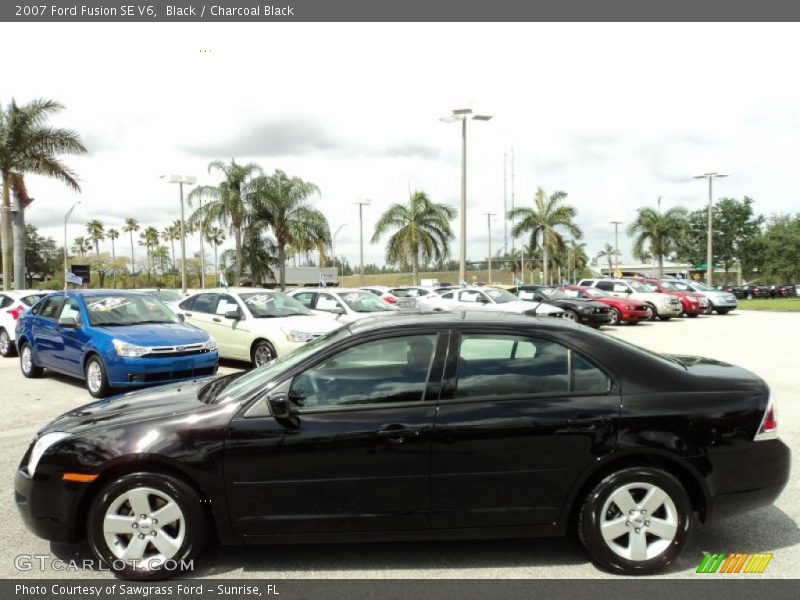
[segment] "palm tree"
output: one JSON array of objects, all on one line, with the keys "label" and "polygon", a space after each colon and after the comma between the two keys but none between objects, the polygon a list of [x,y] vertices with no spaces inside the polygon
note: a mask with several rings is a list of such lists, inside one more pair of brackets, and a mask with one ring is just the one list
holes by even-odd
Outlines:
[{"label": "palm tree", "polygon": [[170,225],[164,228],[164,229],[161,233],[162,240],[170,242],[171,247],[173,278],[173,286],[177,288],[177,270],[175,248],[175,241],[180,239],[180,221],[176,220]]},{"label": "palm tree", "polygon": [[574,239],[581,239],[582,231],[574,222],[577,211],[574,207],[563,203],[567,196],[566,192],[558,191],[548,197],[544,189],[540,187],[534,196],[534,208],[520,207],[508,212],[507,218],[518,220],[511,232],[514,237],[526,233],[530,234],[530,250],[533,251],[541,243],[543,262],[543,283],[549,283],[549,254],[565,243],[558,229],[563,227]]},{"label": "palm tree", "polygon": [[95,219],[86,224],[87,232],[94,245],[96,255],[99,255],[99,242],[105,239],[104,225],[99,219]]},{"label": "palm tree", "polygon": [[[10,193],[13,179],[29,174],[36,174],[60,180],[75,191],[80,191],[76,175],[57,158],[62,154],[76,154],[87,152],[75,131],[48,126],[47,121],[49,116],[62,110],[63,106],[56,101],[45,99],[35,100],[19,107],[13,99],[4,110],[0,105],[0,174],[2,178],[2,195],[0,236],[2,243],[3,288],[8,291],[11,285],[13,240]],[[17,263],[18,285],[24,286],[24,236],[19,235],[20,246],[14,253]],[[19,211],[17,224],[24,232],[24,211]]]},{"label": "palm tree", "polygon": [[647,253],[658,258],[659,276],[663,278],[663,262],[664,256],[674,251],[683,239],[686,226],[687,211],[682,207],[672,207],[663,213],[650,207],[643,207],[638,209],[636,218],[628,228],[628,234],[634,237],[633,253],[634,257],[642,259]]},{"label": "palm tree", "polygon": [[615,249],[614,246],[609,243],[606,243],[603,248],[596,256],[596,258],[607,258],[608,262],[609,270],[609,275],[614,276],[613,264],[612,263],[618,253]]},{"label": "palm tree", "polygon": [[90,240],[83,236],[79,236],[74,239],[73,251],[77,254],[82,258],[84,258],[86,253],[90,251],[92,248]]},{"label": "palm tree", "polygon": [[112,263],[114,271],[113,272],[113,286],[116,290],[116,268],[115,245],[115,240],[119,238],[119,231],[114,228],[110,228],[106,233],[106,237],[111,240],[112,250]]},{"label": "palm tree", "polygon": [[154,227],[150,226],[140,233],[140,238],[139,245],[146,247],[148,271],[148,286],[151,285],[151,276],[153,268],[153,251],[159,242],[159,235],[158,230]]},{"label": "palm tree", "polygon": [[280,290],[285,290],[286,249],[288,244],[295,244],[299,238],[313,239],[317,243],[330,244],[330,233],[327,220],[321,212],[308,204],[308,198],[319,191],[316,185],[296,177],[290,177],[282,171],[276,170],[272,175],[258,177],[254,182],[253,204],[255,211],[253,219],[256,226],[270,226],[275,234],[278,256]]},{"label": "palm tree", "polygon": [[586,245],[585,243],[579,243],[574,239],[569,242],[567,247],[568,265],[570,271],[569,275],[571,282],[575,283],[577,280],[577,272],[585,268],[589,261],[589,259],[585,249]]},{"label": "palm tree", "polygon": [[[215,171],[221,172],[224,178],[217,186],[201,186],[193,190],[188,197],[189,204],[196,200],[200,201],[200,207],[190,216],[190,223],[202,224],[201,231],[214,222],[233,234],[236,258],[235,263],[234,284],[239,285],[241,279],[243,231],[248,222],[248,215],[252,212],[249,205],[252,197],[252,180],[263,173],[261,167],[254,163],[239,165],[232,159],[229,165],[219,161],[212,161],[208,167],[209,174]],[[204,199],[209,202],[203,204]]]},{"label": "palm tree", "polygon": [[376,224],[371,242],[375,243],[390,230],[395,230],[389,239],[386,250],[386,259],[389,264],[410,264],[413,271],[413,282],[417,285],[420,263],[425,264],[446,259],[449,255],[449,244],[455,238],[449,222],[456,217],[457,211],[449,205],[432,202],[424,191],[417,190],[410,194],[409,202],[405,205],[396,203],[383,213]]},{"label": "palm tree", "polygon": [[219,279],[218,272],[218,246],[225,242],[225,232],[219,227],[211,226],[205,231],[205,240],[214,247],[214,267],[215,275],[218,285]]},{"label": "palm tree", "polygon": [[133,282],[132,287],[136,288],[136,277],[134,253],[134,248],[133,233],[139,231],[140,227],[138,221],[134,218],[126,218],[122,231],[130,234],[131,252],[131,271]]}]

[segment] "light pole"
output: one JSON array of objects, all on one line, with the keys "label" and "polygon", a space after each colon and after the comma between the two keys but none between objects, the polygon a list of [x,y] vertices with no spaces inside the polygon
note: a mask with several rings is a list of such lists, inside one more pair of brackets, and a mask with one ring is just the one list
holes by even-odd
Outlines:
[{"label": "light pole", "polygon": [[178,183],[180,195],[180,219],[181,259],[182,263],[181,270],[182,293],[186,295],[187,289],[186,266],[185,220],[184,217],[184,202],[183,185],[194,185],[196,182],[196,177],[192,176],[188,176],[171,174],[160,176],[168,183]]},{"label": "light pole", "polygon": [[67,225],[69,217],[70,217],[73,211],[82,201],[76,201],[72,206],[65,214],[64,221],[64,289],[65,293],[68,289],[67,274],[68,268],[67,266],[68,258]]},{"label": "light pole", "polygon": [[492,217],[496,215],[495,213],[485,213],[487,219],[488,241],[488,284],[491,285],[492,283],[492,244],[491,227],[491,223]]},{"label": "light pole", "polygon": [[713,172],[709,172],[701,175],[694,176],[694,179],[699,179],[708,178],[708,196],[707,223],[707,251],[706,274],[706,284],[710,286],[713,284],[713,256],[712,239],[713,235],[712,198],[712,193],[713,179],[726,177],[729,175]]},{"label": "light pole", "polygon": [[466,281],[466,167],[467,145],[467,122],[469,119],[481,121],[489,121],[493,116],[473,114],[472,109],[465,108],[463,109],[453,109],[451,115],[446,117],[440,118],[440,121],[448,123],[460,121],[462,126],[461,170],[460,237],[460,250],[459,283]]},{"label": "light pole", "polygon": [[[204,246],[205,224],[204,222],[201,222],[200,227],[200,269],[201,289],[205,289],[205,263]],[[202,197],[199,201],[200,214],[202,215]]]},{"label": "light pole", "polygon": [[618,226],[624,223],[621,221],[610,221],[610,223],[614,225],[615,233],[615,269],[613,277],[617,277],[619,272],[619,260],[618,237]]},{"label": "light pole", "polygon": [[359,228],[360,250],[360,285],[362,288],[365,284],[364,275],[364,255],[363,232],[363,206],[369,206],[372,200],[366,199],[356,202],[359,207]]},{"label": "light pole", "polygon": [[[337,279],[338,277],[339,270],[337,266],[337,259],[336,255],[335,246],[336,238],[341,231],[347,224],[346,223],[339,226],[336,230],[332,236],[332,244],[333,260],[334,266],[337,270]],[[343,278],[343,273],[342,276]]]}]

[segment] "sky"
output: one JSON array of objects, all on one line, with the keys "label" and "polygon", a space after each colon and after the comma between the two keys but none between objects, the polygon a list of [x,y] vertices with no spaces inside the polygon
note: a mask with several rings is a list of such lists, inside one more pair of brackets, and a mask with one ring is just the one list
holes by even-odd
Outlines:
[{"label": "sky", "polygon": [[[60,183],[33,176],[25,178],[34,201],[26,219],[62,244],[64,215],[73,202],[82,200],[69,222],[68,240],[85,234],[85,223],[94,218],[120,230],[126,216],[161,229],[179,217],[178,188],[159,179],[165,173],[196,175],[199,184],[217,185],[219,178],[206,170],[211,160],[258,162],[268,173],[277,168],[317,184],[322,193],[311,200],[329,219],[332,232],[344,225],[336,240],[336,253],[357,265],[359,232],[357,200],[373,201],[364,211],[364,238],[369,241],[375,220],[393,203],[407,201],[410,190],[425,190],[432,200],[458,206],[460,199],[460,125],[438,121],[456,108],[468,107],[493,119],[468,124],[467,200],[468,259],[481,260],[488,254],[487,212],[497,214],[491,225],[494,251],[504,243],[503,205],[530,206],[537,187],[567,193],[591,257],[613,240],[613,220],[631,223],[638,207],[647,206],[702,208],[708,200],[708,184],[691,176],[713,170],[731,175],[715,182],[714,197],[753,197],[757,213],[797,212],[800,187],[800,80],[796,73],[800,34],[797,24],[312,24],[301,23],[5,24],[0,25],[0,105],[47,96],[67,107],[50,122],[79,131],[89,153],[64,159],[79,176],[82,192],[75,194]],[[385,243],[365,244],[365,262],[383,263]],[[630,241],[621,229],[622,262],[630,259]],[[127,236],[117,241],[118,253],[130,253]],[[188,241],[188,251],[200,248],[197,239]]]}]

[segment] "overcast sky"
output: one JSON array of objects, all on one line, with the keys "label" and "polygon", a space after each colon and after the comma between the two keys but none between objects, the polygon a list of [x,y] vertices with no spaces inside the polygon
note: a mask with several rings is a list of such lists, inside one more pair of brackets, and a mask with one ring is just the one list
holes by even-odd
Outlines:
[{"label": "overcast sky", "polygon": [[[79,131],[90,153],[66,159],[82,180],[80,196],[55,182],[35,177],[26,178],[34,201],[27,220],[61,242],[64,213],[77,198],[83,200],[71,220],[69,239],[85,234],[84,224],[94,217],[119,229],[125,216],[160,229],[178,217],[178,187],[160,182],[161,173],[195,174],[202,185],[218,183],[206,170],[210,160],[257,161],[268,173],[277,168],[318,184],[322,194],[313,201],[327,215],[332,231],[346,223],[337,240],[337,254],[358,261],[358,199],[370,198],[374,205],[365,209],[364,238],[371,238],[373,222],[391,203],[407,201],[409,189],[424,189],[434,201],[458,205],[460,194],[460,126],[437,121],[454,108],[466,107],[495,116],[487,123],[470,121],[468,167],[468,258],[487,256],[486,212],[497,213],[492,235],[495,248],[503,244],[504,154],[515,154],[515,205],[530,205],[537,186],[567,192],[591,256],[614,238],[611,220],[631,221],[638,206],[649,205],[700,207],[707,201],[707,185],[690,177],[714,169],[732,176],[715,184],[715,196],[754,197],[756,210],[765,214],[797,211],[800,182],[800,78],[796,77],[800,40],[798,25],[562,24],[107,24],[4,24],[0,25],[0,104],[48,96],[67,106],[53,122]],[[384,244],[366,245],[366,261],[383,263]],[[623,258],[629,257],[629,242],[621,235]],[[512,187],[509,157],[507,199],[511,203]],[[119,252],[131,251],[123,237]]]}]

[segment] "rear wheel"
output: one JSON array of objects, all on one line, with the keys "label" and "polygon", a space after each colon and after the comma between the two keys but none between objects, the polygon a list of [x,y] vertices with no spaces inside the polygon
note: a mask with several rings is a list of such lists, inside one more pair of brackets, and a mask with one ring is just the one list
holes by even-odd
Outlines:
[{"label": "rear wheel", "polygon": [[691,531],[693,514],[689,498],[681,483],[673,475],[659,469],[644,467],[634,467],[621,470],[606,477],[596,485],[586,498],[579,514],[578,528],[580,539],[599,568],[626,575],[651,574],[664,569],[678,556],[687,542]]},{"label": "rear wheel", "polygon": [[202,550],[208,537],[208,522],[199,497],[193,488],[181,480],[164,474],[139,472],[125,475],[108,483],[95,498],[89,510],[87,538],[94,554],[120,576],[130,579],[162,579],[179,574],[182,565],[194,559]]},{"label": "rear wheel", "polygon": [[0,328],[0,354],[4,357],[12,357],[16,355],[16,348],[14,343],[11,339],[8,333],[4,328]]},{"label": "rear wheel", "polygon": [[23,342],[20,348],[20,365],[22,373],[26,378],[40,378],[43,372],[43,368],[36,365],[33,357],[33,353],[30,344],[26,342]]}]

